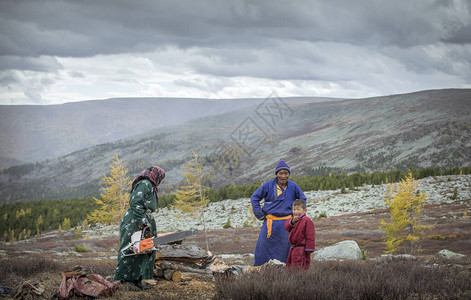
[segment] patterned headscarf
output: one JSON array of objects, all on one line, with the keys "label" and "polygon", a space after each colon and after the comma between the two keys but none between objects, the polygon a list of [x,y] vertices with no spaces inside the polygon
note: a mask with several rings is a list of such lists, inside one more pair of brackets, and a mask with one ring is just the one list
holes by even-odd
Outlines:
[{"label": "patterned headscarf", "polygon": [[132,185],[132,189],[133,191],[137,184],[141,180],[145,179],[149,180],[152,184],[156,193],[156,196],[158,190],[157,188],[165,177],[165,171],[164,169],[159,167],[160,166],[154,166],[147,169],[143,170],[139,176],[133,181]]}]

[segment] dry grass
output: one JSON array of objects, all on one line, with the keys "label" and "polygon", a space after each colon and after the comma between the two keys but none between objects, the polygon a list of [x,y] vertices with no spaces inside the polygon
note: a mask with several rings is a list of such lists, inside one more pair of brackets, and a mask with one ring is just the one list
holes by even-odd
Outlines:
[{"label": "dry grass", "polygon": [[400,260],[396,260],[385,263],[368,261],[353,262],[314,262],[308,272],[288,272],[281,268],[268,268],[239,277],[221,278],[216,279],[216,294],[215,299],[268,299],[272,300],[281,299],[468,299],[471,295],[471,270],[455,266],[443,266],[425,265],[421,262],[415,262]]},{"label": "dry grass", "polygon": [[[57,293],[62,279],[62,272],[72,270],[75,266],[80,265],[88,274],[97,274],[101,275],[111,282],[112,280],[116,266],[116,261],[107,259],[98,260],[94,259],[77,259],[60,262],[54,259],[32,256],[28,258],[20,258],[4,259],[0,260],[0,285],[7,288],[13,289],[23,282],[33,282],[38,284],[45,289],[41,299],[49,299]],[[176,299],[211,299],[214,294],[214,284],[211,278],[200,276],[203,278],[196,278],[181,285],[173,282],[160,279],[157,280],[157,284],[151,289],[142,291],[132,288],[128,285],[120,285],[117,291],[112,297],[112,299],[161,299],[165,300]],[[82,299],[84,298],[76,297],[72,299]]]},{"label": "dry grass", "polygon": [[55,272],[59,272],[64,269],[64,264],[50,259],[42,258],[30,257],[32,258],[14,258],[7,260],[1,261],[0,266],[0,282],[5,282],[14,276],[19,277],[23,277],[34,276],[38,274],[42,273],[46,271]]},{"label": "dry grass", "polygon": [[[366,253],[368,261],[363,262],[321,263],[312,261],[312,270],[305,274],[292,274],[283,272],[259,273],[233,278],[226,282],[219,278],[216,284],[210,276],[206,278],[196,278],[182,285],[157,278],[157,284],[152,289],[144,291],[133,291],[121,285],[112,299],[212,299],[216,294],[218,298],[249,299],[271,299],[293,298],[325,299],[334,295],[333,299],[410,299],[471,299],[470,287],[471,245],[471,219],[463,217],[464,205],[469,206],[470,200],[465,203],[430,205],[423,210],[426,223],[436,225],[421,244],[422,252],[417,254],[417,262],[378,264],[372,260],[384,253],[385,247],[381,238],[383,233],[378,229],[381,219],[388,219],[389,215],[384,210],[315,220],[316,232],[316,248],[319,249],[347,239],[355,240]],[[12,288],[25,281],[33,281],[45,288],[44,297],[50,299],[57,291],[61,282],[62,272],[71,270],[77,265],[82,266],[91,273],[98,274],[110,280],[115,272],[116,262],[116,251],[119,245],[119,238],[114,236],[91,239],[75,240],[73,234],[63,232],[49,236],[45,234],[38,238],[11,244],[0,244],[0,285]],[[210,250],[215,254],[242,254],[253,253],[260,228],[229,228],[208,231]],[[466,255],[467,261],[446,261],[436,258],[442,248]],[[204,231],[187,239],[184,243],[197,243],[201,248],[205,248]],[[245,256],[227,264],[253,264],[253,257]],[[85,246],[91,251],[80,253],[75,251],[75,245]],[[459,268],[455,264],[464,265]]]}]

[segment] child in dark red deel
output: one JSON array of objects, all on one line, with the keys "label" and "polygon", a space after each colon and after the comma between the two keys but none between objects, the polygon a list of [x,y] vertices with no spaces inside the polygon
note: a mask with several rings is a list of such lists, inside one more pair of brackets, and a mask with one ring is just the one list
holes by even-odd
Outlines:
[{"label": "child in dark red deel", "polygon": [[291,246],[288,258],[286,264],[286,268],[293,267],[309,270],[310,262],[310,255],[315,249],[315,230],[313,222],[306,215],[307,209],[305,200],[301,199],[297,199],[293,204],[293,217],[289,219],[285,222],[285,228],[289,233],[289,242]]}]

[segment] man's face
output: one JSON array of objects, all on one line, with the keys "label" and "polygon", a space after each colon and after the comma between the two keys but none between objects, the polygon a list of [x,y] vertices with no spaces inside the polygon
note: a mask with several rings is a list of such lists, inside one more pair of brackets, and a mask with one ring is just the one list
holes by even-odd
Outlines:
[{"label": "man's face", "polygon": [[286,184],[290,175],[290,173],[286,170],[281,170],[277,173],[278,183],[281,184]]},{"label": "man's face", "polygon": [[293,216],[295,216],[299,217],[306,213],[307,211],[307,209],[305,209],[301,206],[299,205],[295,205],[297,206],[293,206]]}]

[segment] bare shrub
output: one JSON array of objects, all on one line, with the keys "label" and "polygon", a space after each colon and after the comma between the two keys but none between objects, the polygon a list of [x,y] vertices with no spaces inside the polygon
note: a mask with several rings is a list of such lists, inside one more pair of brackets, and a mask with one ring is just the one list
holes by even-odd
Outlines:
[{"label": "bare shrub", "polygon": [[83,261],[85,260],[80,261],[80,264],[87,273],[94,274],[98,274],[104,277],[111,276],[109,277],[114,277],[114,274],[116,269],[117,261],[108,259],[106,260],[91,260]]},{"label": "bare shrub", "polygon": [[3,281],[9,278],[10,276],[15,275],[23,277],[31,276],[48,271],[53,272],[61,272],[64,268],[64,264],[53,260],[40,257],[34,257],[23,258],[14,258],[0,261],[0,281]]},{"label": "bare shrub", "polygon": [[265,268],[259,272],[255,271],[235,278],[216,278],[216,299],[356,299],[427,299],[435,297],[446,299],[460,298],[471,289],[471,271],[445,267],[427,266],[417,262],[408,260],[397,260],[386,263],[368,261],[334,262],[313,262],[309,271],[305,272],[292,272],[279,268]]},{"label": "bare shrub", "polygon": [[92,274],[99,274],[105,277],[108,276],[114,276],[116,265],[116,260],[85,260],[61,262],[51,259],[40,257],[35,257],[33,256],[28,258],[13,258],[0,261],[0,283],[14,276],[18,278],[27,278],[44,273],[53,273],[60,274],[65,271],[70,271],[79,264],[85,272]]}]

